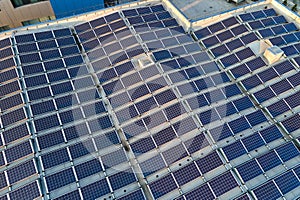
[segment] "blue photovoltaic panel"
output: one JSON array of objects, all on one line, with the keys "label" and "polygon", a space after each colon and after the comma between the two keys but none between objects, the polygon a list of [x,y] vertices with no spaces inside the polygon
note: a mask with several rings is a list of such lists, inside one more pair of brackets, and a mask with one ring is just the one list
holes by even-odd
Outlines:
[{"label": "blue photovoltaic panel", "polygon": [[230,171],[229,171],[215,178],[208,183],[210,184],[212,189],[216,195],[217,196],[219,196],[227,192],[228,192],[238,186],[238,184],[234,177],[233,176]]},{"label": "blue photovoltaic panel", "polygon": [[206,200],[211,200],[215,199],[214,195],[212,191],[208,185],[209,184],[205,184],[185,194],[186,199],[191,200],[197,199]]},{"label": "blue photovoltaic panel", "polygon": [[281,197],[280,191],[278,189],[273,181],[270,181],[265,184],[253,190],[253,191],[255,195],[258,199],[266,199],[266,198],[271,200],[275,200]]},{"label": "blue photovoltaic panel", "polygon": [[263,172],[262,170],[255,159],[252,160],[247,162],[241,165],[236,168],[238,172],[242,178],[244,182],[246,182],[262,174],[263,174]]},{"label": "blue photovoltaic panel", "polygon": [[149,184],[150,189],[155,199],[156,199],[168,193],[177,188],[175,181],[171,175],[171,174],[164,177]]}]

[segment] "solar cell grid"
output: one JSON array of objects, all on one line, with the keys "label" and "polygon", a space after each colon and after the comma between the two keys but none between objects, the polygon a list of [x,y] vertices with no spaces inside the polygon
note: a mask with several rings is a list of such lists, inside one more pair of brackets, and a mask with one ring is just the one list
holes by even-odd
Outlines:
[{"label": "solar cell grid", "polygon": [[4,85],[1,85],[0,88],[0,96],[1,98],[9,94],[14,93],[20,90],[20,86],[18,81],[15,81],[8,83]]},{"label": "solar cell grid", "polygon": [[157,107],[157,105],[154,98],[152,97],[149,98],[135,104],[137,109],[140,114],[143,114],[156,107]]},{"label": "solar cell grid", "polygon": [[271,30],[276,34],[274,35],[284,34],[282,33],[287,33],[287,32],[283,25],[276,25],[278,26],[271,27]]},{"label": "solar cell grid", "polygon": [[142,191],[143,190],[138,190],[136,191],[131,193],[124,196],[118,199],[122,200],[126,200],[137,199],[144,200],[146,199]]},{"label": "solar cell grid", "polygon": [[33,151],[30,141],[25,141],[25,142],[18,144],[12,147],[5,150],[5,156],[7,163],[10,163],[17,160],[30,155],[34,152]]},{"label": "solar cell grid", "polygon": [[274,91],[276,95],[278,95],[291,89],[292,89],[292,87],[289,82],[285,79],[286,80],[283,80],[272,85],[271,86],[272,90]]},{"label": "solar cell grid", "polygon": [[248,47],[249,48],[244,49],[240,51],[236,52],[236,56],[237,56],[240,61],[241,59],[241,61],[251,57],[251,56],[255,56],[255,55],[252,50]]},{"label": "solar cell grid", "polygon": [[288,34],[281,37],[285,40],[285,41],[287,44],[295,42],[299,41],[298,40],[298,38],[293,34]]},{"label": "solar cell grid", "polygon": [[[89,133],[88,127],[87,127],[86,123],[76,123],[78,124],[63,129],[67,141],[78,138],[82,136],[88,135]],[[93,131],[95,132],[98,130],[94,131],[96,130],[91,130],[93,133]]]},{"label": "solar cell grid", "polygon": [[300,153],[300,152],[297,148],[293,143],[294,142],[290,142],[286,144],[277,148],[276,147],[276,151],[283,162],[286,162],[291,159],[297,157],[299,157]]},{"label": "solar cell grid", "polygon": [[265,18],[267,19],[262,19],[261,21],[264,26],[267,27],[275,25],[277,23],[271,18]]},{"label": "solar cell grid", "polygon": [[113,190],[116,190],[132,183],[136,182],[136,178],[132,170],[133,169],[129,169],[129,170],[118,172],[118,173],[113,175],[109,177],[110,183]]},{"label": "solar cell grid", "polygon": [[[74,38],[72,37],[67,37],[63,38],[60,38],[56,39],[58,46],[61,47],[65,46],[74,45],[76,44]],[[48,48],[52,48],[56,47],[52,41],[51,43],[51,47]],[[41,48],[40,44],[39,47]],[[44,48],[46,48],[45,46]]]},{"label": "solar cell grid", "polygon": [[82,32],[84,32],[90,29],[91,29],[91,27],[89,23],[90,22],[87,22],[83,23],[79,25],[77,25],[74,27],[77,33],[78,34]]},{"label": "solar cell grid", "polygon": [[101,156],[101,158],[103,165],[106,169],[111,168],[112,168],[117,165],[128,161],[127,157],[123,149],[121,148],[113,152],[111,152],[105,155]]},{"label": "solar cell grid", "polygon": [[204,134],[205,133],[200,133],[200,134],[191,139],[188,140],[184,142],[185,145],[189,153],[192,154],[210,145],[209,141],[206,138]]},{"label": "solar cell grid", "polygon": [[57,37],[62,37],[66,36],[71,35],[71,32],[69,28],[65,28],[63,29],[59,29],[53,30],[53,32],[56,38]]},{"label": "solar cell grid", "polygon": [[96,199],[106,194],[109,194],[110,192],[110,188],[108,184],[107,179],[102,179],[86,186],[82,187],[81,188],[82,195],[84,199]]},{"label": "solar cell grid", "polygon": [[2,70],[7,69],[16,65],[14,59],[12,58],[11,58],[4,60],[0,61],[0,70]]},{"label": "solar cell grid", "polygon": [[283,27],[288,31],[286,32],[290,32],[297,31],[298,30],[297,26],[293,23],[292,22],[290,23],[284,24]]},{"label": "solar cell grid", "polygon": [[216,36],[212,36],[208,38],[202,40],[203,43],[206,48],[209,48],[219,43],[220,43],[220,42]]},{"label": "solar cell grid", "polygon": [[263,174],[263,172],[262,170],[255,159],[252,160],[247,162],[241,165],[236,168],[238,172],[242,178],[244,182],[246,182],[262,174]]},{"label": "solar cell grid", "polygon": [[194,162],[191,163],[178,170],[174,172],[173,172],[175,179],[179,185],[180,186],[181,186],[197,178],[201,175]]},{"label": "solar cell grid", "polygon": [[229,52],[228,47],[227,49],[226,45],[223,44],[223,45],[218,46],[212,49],[211,50],[214,56],[217,57],[221,56]]},{"label": "solar cell grid", "polygon": [[39,103],[31,104],[30,106],[33,116],[38,115],[49,112],[54,111],[56,110],[53,100],[47,100],[49,101],[44,101]]},{"label": "solar cell grid", "polygon": [[160,20],[162,20],[167,19],[172,17],[169,12],[165,11],[167,12],[164,12],[156,13],[157,18]]},{"label": "solar cell grid", "polygon": [[259,147],[264,145],[265,143],[262,138],[259,134],[260,133],[256,133],[254,134],[249,136],[245,138],[244,138],[241,140],[243,144],[247,150],[249,152],[256,149],[256,148],[260,148]]},{"label": "solar cell grid", "polygon": [[75,182],[75,177],[71,167],[68,169],[64,170],[49,176],[46,176],[45,181],[46,179],[47,187],[48,191],[52,191],[59,188],[69,184]]},{"label": "solar cell grid", "polygon": [[145,22],[157,21],[158,20],[155,14],[146,14],[148,15],[143,15],[142,17]]},{"label": "solar cell grid", "polygon": [[[114,36],[111,32],[111,30],[109,26],[107,25],[103,26],[102,26],[98,28],[94,29],[95,35],[96,33],[97,38],[101,39],[101,41],[104,42],[104,40],[108,40],[106,42],[107,44],[109,40],[107,39],[111,39],[115,37]],[[106,33],[110,33],[109,35],[105,35],[105,36],[107,36],[102,39],[101,38],[100,36],[104,35],[104,34],[108,34]]]},{"label": "solar cell grid", "polygon": [[52,31],[43,31],[45,32],[41,32],[35,33],[35,36],[36,40],[45,40],[54,38]]},{"label": "solar cell grid", "polygon": [[0,40],[0,49],[5,48],[3,47],[11,46],[11,39],[9,38],[4,39]]},{"label": "solar cell grid", "polygon": [[3,59],[13,55],[13,53],[12,48],[8,47],[9,48],[6,48],[2,50],[0,50],[0,59]]},{"label": "solar cell grid", "polygon": [[259,28],[264,28],[264,26],[261,21],[252,21],[254,22],[250,22],[248,23],[252,30],[261,29]]},{"label": "solar cell grid", "polygon": [[262,199],[266,198],[274,200],[282,196],[280,192],[276,186],[273,181],[270,181],[265,184],[253,190],[253,191],[255,195],[258,199]]},{"label": "solar cell grid", "polygon": [[267,29],[263,29],[258,31],[261,37],[264,38],[271,37],[269,36],[274,36],[275,35],[273,31],[272,32],[271,28],[265,28]]},{"label": "solar cell grid", "polygon": [[63,148],[49,153],[41,156],[41,161],[42,159],[43,166],[45,169],[50,168],[55,166],[69,161],[70,159],[66,148]]},{"label": "solar cell grid", "polygon": [[261,110],[258,110],[258,111],[251,113],[247,115],[246,116],[247,119],[251,126],[254,126],[267,121],[267,119]]},{"label": "solar cell grid", "polygon": [[271,38],[270,41],[274,46],[276,45],[277,46],[281,46],[286,44],[286,43],[282,37],[281,36],[277,36],[279,37]]},{"label": "solar cell grid", "polygon": [[282,49],[284,52],[286,56],[290,56],[295,55],[299,53],[297,49],[292,45],[291,46],[287,46],[282,48]]},{"label": "solar cell grid", "polygon": [[180,144],[171,148],[167,150],[162,152],[162,154],[167,164],[170,165],[182,159],[187,156],[188,156],[187,152],[183,145],[180,142]]},{"label": "solar cell grid", "polygon": [[222,149],[226,156],[229,161],[230,161],[239,157],[247,153],[247,152],[242,143],[240,142],[242,141],[239,141],[235,142],[229,145],[222,148]]},{"label": "solar cell grid", "polygon": [[287,60],[285,61],[275,65],[274,68],[277,72],[278,74],[282,75],[294,69],[293,65],[292,64],[289,60]]},{"label": "solar cell grid", "polygon": [[267,17],[263,11],[254,11],[256,12],[251,12],[252,16],[256,19],[259,19]]},{"label": "solar cell grid", "polygon": [[37,181],[30,183],[15,190],[10,193],[9,194],[10,199],[19,200],[33,199],[37,198],[41,196],[41,192]]},{"label": "solar cell grid", "polygon": [[210,30],[206,27],[204,28],[199,30],[194,32],[194,33],[198,40],[199,40],[208,36],[212,34],[211,33]]},{"label": "solar cell grid", "polygon": [[50,129],[56,126],[59,126],[60,124],[59,120],[56,114],[53,114],[55,115],[51,115],[43,118],[36,119],[34,122],[35,128],[37,132],[42,131],[48,129]]},{"label": "solar cell grid", "polygon": [[81,198],[78,190],[74,190],[76,191],[70,192],[68,193],[56,198],[56,200],[60,200],[71,199],[79,199]]},{"label": "solar cell grid", "polygon": [[126,27],[126,25],[124,21],[123,20],[119,20],[119,21],[114,22],[110,24],[109,25],[112,31],[115,31],[124,27]]},{"label": "solar cell grid", "polygon": [[163,144],[168,142],[175,138],[176,138],[176,134],[174,130],[173,130],[171,126],[167,128],[160,131],[153,135],[153,138],[155,142],[158,146],[163,145]]},{"label": "solar cell grid", "polygon": [[152,22],[148,23],[148,25],[152,31],[164,28],[164,23],[163,25],[162,21],[158,21],[156,22]]},{"label": "solar cell grid", "polygon": [[5,145],[6,144],[7,144],[24,137],[30,135],[29,132],[27,125],[28,124],[23,123],[10,129],[8,129],[3,132],[2,133]]},{"label": "solar cell grid", "polygon": [[34,53],[30,54],[20,55],[20,60],[22,64],[31,63],[37,62],[41,60],[39,53]]},{"label": "solar cell grid", "polygon": [[62,131],[60,130],[58,131],[52,132],[48,134],[37,137],[38,143],[40,149],[45,149],[59,144],[63,144],[65,142]]},{"label": "solar cell grid", "polygon": [[35,39],[34,40],[34,35],[32,34],[27,34],[23,35],[19,35],[15,36],[16,42],[19,43],[33,42]]},{"label": "solar cell grid", "polygon": [[75,171],[78,178],[78,179],[82,179],[92,175],[95,174],[99,173],[103,170],[102,169],[101,165],[100,160],[96,159],[91,159],[93,160],[90,160],[75,166]]},{"label": "solar cell grid", "polygon": [[61,71],[50,72],[52,73],[47,73],[47,76],[50,83],[58,81],[64,80],[69,78],[68,74],[66,70],[59,70]]},{"label": "solar cell grid", "polygon": [[132,9],[128,10],[124,10],[122,11],[125,17],[128,17],[135,16],[139,15],[137,11],[135,10],[137,9]]},{"label": "solar cell grid", "polygon": [[228,192],[238,186],[238,184],[234,177],[233,176],[229,171],[215,178],[211,181],[209,183],[216,196],[219,196],[227,192]]},{"label": "solar cell grid", "polygon": [[176,182],[175,181],[171,175],[172,174],[170,174],[166,176],[149,184],[150,189],[153,195],[156,199],[168,193],[177,188]]},{"label": "solar cell grid", "polygon": [[284,16],[281,15],[273,17],[273,20],[278,24],[288,23],[287,22],[287,21]]},{"label": "solar cell grid", "polygon": [[1,115],[1,119],[2,125],[5,129],[6,128],[11,125],[13,124],[24,120],[27,119],[27,118],[24,108],[20,108],[15,110]]},{"label": "solar cell grid", "polygon": [[91,139],[87,139],[89,140],[81,141],[81,142],[71,146],[69,146],[69,148],[72,159],[80,158],[81,157],[92,153],[96,151],[95,147],[94,146],[93,141]]},{"label": "solar cell grid", "polygon": [[245,14],[240,14],[239,17],[243,22],[250,21],[254,20],[254,17],[250,14],[252,13],[243,13]]},{"label": "solar cell grid", "polygon": [[270,151],[270,152],[263,155],[258,158],[257,159],[257,160],[264,171],[267,171],[281,164],[281,162],[279,158],[275,152],[274,151]]},{"label": "solar cell grid", "polygon": [[266,88],[254,93],[254,95],[258,102],[261,103],[266,101],[276,96],[274,92],[273,92],[271,88],[267,87]]},{"label": "solar cell grid", "polygon": [[229,67],[239,62],[239,61],[238,57],[234,54],[231,54],[231,55],[221,58],[220,60],[225,68]]},{"label": "solar cell grid", "polygon": [[242,118],[239,118],[235,120],[231,121],[228,123],[230,127],[234,134],[236,134],[250,128],[250,126],[247,121],[245,117],[240,117]]},{"label": "solar cell grid", "polygon": [[300,182],[297,178],[293,173],[294,172],[290,171],[282,175],[274,180],[276,184],[279,188],[282,193],[285,194],[298,187],[299,185],[300,187]]},{"label": "solar cell grid", "polygon": [[2,84],[8,81],[18,78],[18,75],[15,69],[13,69],[3,72],[0,73],[0,84]]},{"label": "solar cell grid", "polygon": [[19,54],[33,52],[38,50],[37,47],[36,43],[30,43],[28,44],[23,44],[17,45],[18,52],[21,53]]},{"label": "solar cell grid", "polygon": [[[48,40],[46,41],[42,41],[37,43],[40,50],[50,49],[53,48],[57,48],[57,44],[56,44],[55,40]],[[66,41],[65,38],[62,40]],[[61,46],[59,43],[58,44]]]},{"label": "solar cell grid", "polygon": [[27,88],[33,87],[41,85],[44,85],[48,83],[47,77],[43,74],[42,75],[32,76],[24,79],[25,83]]},{"label": "solar cell grid", "polygon": [[198,198],[200,200],[211,200],[215,199],[215,197],[212,191],[208,185],[209,184],[205,184],[185,194],[185,198],[188,200],[192,200]]}]

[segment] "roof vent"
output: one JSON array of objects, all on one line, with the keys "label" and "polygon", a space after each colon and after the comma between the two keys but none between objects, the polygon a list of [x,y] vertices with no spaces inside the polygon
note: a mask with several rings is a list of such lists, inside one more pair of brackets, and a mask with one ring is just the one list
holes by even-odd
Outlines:
[{"label": "roof vent", "polygon": [[145,68],[153,64],[153,63],[150,57],[148,56],[142,55],[144,56],[140,56],[136,58],[135,58],[134,62],[136,65],[137,66],[140,68]]},{"label": "roof vent", "polygon": [[280,60],[281,56],[282,57],[284,53],[278,46],[273,46],[268,48],[267,48],[265,52],[264,51],[264,56],[268,61],[269,64],[272,64]]}]

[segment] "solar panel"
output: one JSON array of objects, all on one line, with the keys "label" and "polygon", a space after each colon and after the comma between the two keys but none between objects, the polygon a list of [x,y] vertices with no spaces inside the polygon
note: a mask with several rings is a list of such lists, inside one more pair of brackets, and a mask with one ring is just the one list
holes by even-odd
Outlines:
[{"label": "solar panel", "polygon": [[239,17],[242,21],[247,22],[245,21],[250,21],[254,20],[254,17],[250,14],[252,13],[243,13],[245,14],[240,14]]},{"label": "solar panel", "polygon": [[300,185],[300,183],[296,176],[291,171],[282,175],[274,180],[276,184],[279,188],[282,193],[285,194],[286,194],[296,188]]},{"label": "solar panel", "polygon": [[247,150],[249,152],[258,148],[259,147],[264,145],[265,143],[262,138],[259,134],[260,133],[256,133],[254,134],[249,136],[245,138],[244,138],[241,140],[243,144]]},{"label": "solar panel", "polygon": [[265,184],[253,190],[253,191],[255,195],[258,199],[262,199],[267,198],[272,199],[276,199],[282,196],[280,192],[276,186],[273,181],[270,181]]},{"label": "solar panel", "polygon": [[238,184],[234,177],[233,176],[229,171],[215,178],[209,182],[210,185],[212,189],[217,196],[219,196],[227,192],[228,192],[234,188],[238,186]]},{"label": "solar panel", "polygon": [[171,174],[164,177],[149,184],[150,189],[154,198],[158,198],[168,193],[177,188],[175,181],[171,175]]},{"label": "solar panel", "polygon": [[72,168],[70,168],[65,170],[64,170],[49,176],[46,176],[45,181],[46,179],[47,187],[48,191],[52,191],[61,187],[69,184],[73,182],[75,182],[75,177]]},{"label": "solar panel", "polygon": [[215,198],[213,193],[209,186],[207,185],[209,184],[205,184],[185,194],[186,199],[192,200],[193,199],[201,197],[201,198],[206,199],[213,199]]},{"label": "solar panel", "polygon": [[37,181],[30,183],[15,190],[10,193],[9,194],[10,199],[23,199],[21,200],[29,199],[33,199],[37,198],[41,196],[41,192]]},{"label": "solar panel", "polygon": [[246,182],[262,174],[263,174],[263,172],[262,170],[255,159],[252,160],[247,162],[241,165],[236,168],[238,172],[242,178],[244,182]]},{"label": "solar panel", "polygon": [[95,199],[110,193],[110,189],[108,184],[107,179],[102,179],[100,180],[95,182],[91,184],[85,186],[81,188],[82,195],[84,199]]},{"label": "solar panel", "polygon": [[243,145],[240,141],[238,141],[236,142],[231,144],[222,148],[222,149],[226,156],[229,161],[230,161],[239,157],[242,156],[242,155],[247,153],[247,152]]},{"label": "solar panel", "polygon": [[5,150],[5,156],[7,163],[11,163],[12,162],[20,159],[27,156],[31,155],[33,152],[33,150],[30,141],[25,141],[25,142],[18,144],[12,147]]},{"label": "solar panel", "polygon": [[113,175],[109,177],[110,183],[113,190],[116,190],[130,184],[134,182],[136,182],[136,178],[132,170],[133,169],[128,169],[130,170],[125,170]]},{"label": "solar panel", "polygon": [[196,164],[192,162],[192,163],[189,164],[178,170],[173,173],[176,181],[181,186],[197,178],[201,175],[199,171],[196,166]]},{"label": "solar panel", "polygon": [[142,191],[143,190],[138,190],[136,191],[131,193],[119,198],[121,200],[126,200],[137,199],[144,200],[146,199]]}]

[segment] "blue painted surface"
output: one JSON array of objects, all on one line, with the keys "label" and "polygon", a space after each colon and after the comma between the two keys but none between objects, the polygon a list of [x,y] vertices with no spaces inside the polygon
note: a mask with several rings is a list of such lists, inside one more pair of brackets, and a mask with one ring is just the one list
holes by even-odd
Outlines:
[{"label": "blue painted surface", "polygon": [[50,0],[52,7],[56,16],[56,18],[61,18],[75,15],[92,11],[105,8],[104,7],[104,0]]}]

